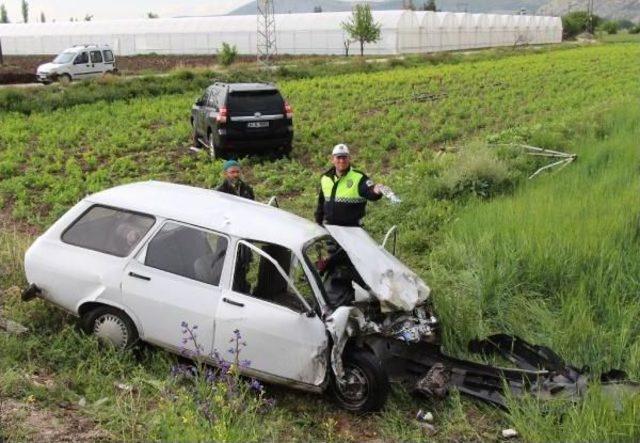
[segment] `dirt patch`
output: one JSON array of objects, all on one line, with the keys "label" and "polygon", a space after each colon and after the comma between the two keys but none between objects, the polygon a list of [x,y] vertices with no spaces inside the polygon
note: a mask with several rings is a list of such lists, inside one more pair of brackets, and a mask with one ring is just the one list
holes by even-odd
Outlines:
[{"label": "dirt patch", "polygon": [[53,411],[39,408],[37,404],[31,404],[11,399],[4,399],[0,404],[3,428],[6,436],[11,437],[14,433],[17,440],[25,439],[30,441],[47,442],[70,442],[99,441],[109,439],[109,434],[100,428],[90,419],[73,410],[65,410]]}]

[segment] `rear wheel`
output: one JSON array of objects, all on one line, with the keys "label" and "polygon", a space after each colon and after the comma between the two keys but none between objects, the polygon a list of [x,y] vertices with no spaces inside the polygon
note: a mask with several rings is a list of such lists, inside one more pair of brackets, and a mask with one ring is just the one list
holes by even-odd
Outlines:
[{"label": "rear wheel", "polygon": [[333,380],[333,392],[336,400],[341,407],[351,412],[362,413],[379,411],[384,406],[389,390],[389,382],[388,377],[381,363],[372,353],[364,351],[355,351],[350,353],[344,353],[343,362],[345,375],[342,381]]},{"label": "rear wheel", "polygon": [[122,350],[130,348],[136,343],[139,337],[135,326],[127,314],[120,310],[109,306],[101,306],[89,312],[82,317],[83,328],[85,332],[95,334],[99,341],[105,344],[113,346],[118,349]]},{"label": "rear wheel", "polygon": [[219,153],[216,151],[218,150],[215,144],[215,138],[213,132],[209,132],[208,137],[208,146],[211,159],[214,160]]},{"label": "rear wheel", "polygon": [[193,146],[197,148],[201,147],[201,145],[196,128],[195,123],[192,118],[191,122],[192,128],[192,136]]}]

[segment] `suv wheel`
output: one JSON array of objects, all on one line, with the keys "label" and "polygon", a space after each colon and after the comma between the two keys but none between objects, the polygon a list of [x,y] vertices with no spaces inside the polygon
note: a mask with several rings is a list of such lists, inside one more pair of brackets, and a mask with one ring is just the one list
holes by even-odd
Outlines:
[{"label": "suv wheel", "polygon": [[209,132],[208,135],[207,142],[211,159],[213,160],[217,158],[222,158],[224,154],[222,149],[216,145],[215,140],[215,138],[213,132]]},{"label": "suv wheel", "polygon": [[344,354],[343,361],[345,373],[344,379],[340,382],[333,378],[332,389],[336,400],[341,407],[351,412],[362,413],[379,411],[384,406],[389,390],[389,382],[388,377],[381,363],[372,353],[364,351],[357,351]]},{"label": "suv wheel", "polygon": [[132,321],[127,314],[120,310],[109,306],[101,306],[89,312],[82,317],[83,329],[88,333],[93,333],[104,344],[110,345],[120,350],[131,348],[138,341],[138,333]]},{"label": "suv wheel", "polygon": [[199,148],[202,146],[201,145],[197,131],[195,125],[195,123],[192,119],[191,121],[192,129],[192,133],[193,145],[195,148]]}]

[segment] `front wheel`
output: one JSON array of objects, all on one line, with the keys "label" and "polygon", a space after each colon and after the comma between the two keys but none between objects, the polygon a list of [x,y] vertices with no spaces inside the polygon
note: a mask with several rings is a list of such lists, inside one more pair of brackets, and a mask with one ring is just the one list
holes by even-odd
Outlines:
[{"label": "front wheel", "polygon": [[67,75],[66,73],[59,76],[58,77],[58,82],[64,85],[67,85],[72,82],[72,78],[68,73]]},{"label": "front wheel", "polygon": [[372,353],[364,351],[356,351],[344,354],[343,361],[345,375],[342,381],[337,381],[334,376],[332,387],[334,396],[337,402],[342,408],[352,412],[361,413],[375,412],[381,410],[385,403],[389,392],[389,382],[388,377],[381,363]]}]

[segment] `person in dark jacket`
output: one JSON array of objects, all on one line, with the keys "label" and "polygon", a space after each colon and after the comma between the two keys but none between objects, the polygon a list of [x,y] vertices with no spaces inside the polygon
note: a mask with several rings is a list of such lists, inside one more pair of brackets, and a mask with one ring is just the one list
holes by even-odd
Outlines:
[{"label": "person in dark jacket", "polygon": [[215,189],[217,191],[234,195],[252,200],[255,200],[253,189],[241,179],[241,169],[239,163],[235,160],[226,160],[223,166],[225,180]]},{"label": "person in dark jacket", "polygon": [[352,167],[350,161],[350,153],[346,144],[338,144],[332,150],[332,161],[333,167],[323,174],[321,178],[317,207],[315,214],[315,219],[318,224],[329,224],[347,226],[361,226],[361,220],[364,216],[367,201],[376,201],[382,197],[381,185],[375,184],[362,172]]}]

